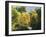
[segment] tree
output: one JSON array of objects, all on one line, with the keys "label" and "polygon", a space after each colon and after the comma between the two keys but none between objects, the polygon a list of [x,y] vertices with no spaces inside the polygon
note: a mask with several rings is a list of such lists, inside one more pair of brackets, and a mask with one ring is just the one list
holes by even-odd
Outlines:
[{"label": "tree", "polygon": [[26,11],[24,6],[20,6],[22,7],[16,8],[18,12],[25,12]]},{"label": "tree", "polygon": [[[32,30],[37,30],[41,29],[41,8],[37,9],[36,7],[36,10],[35,10],[38,15],[37,18],[36,18],[33,17],[32,20]],[[37,22],[36,23],[36,19],[39,21]]]}]

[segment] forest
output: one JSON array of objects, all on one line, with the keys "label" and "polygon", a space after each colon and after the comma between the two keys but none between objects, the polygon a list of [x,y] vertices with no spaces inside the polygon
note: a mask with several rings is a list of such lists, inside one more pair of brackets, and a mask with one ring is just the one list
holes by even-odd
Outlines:
[{"label": "forest", "polygon": [[12,31],[16,31],[29,30],[40,30],[41,28],[41,7],[32,7],[26,6],[28,7],[24,6],[13,6],[12,4],[11,8],[12,20],[11,19],[12,25],[11,24],[12,28]]}]

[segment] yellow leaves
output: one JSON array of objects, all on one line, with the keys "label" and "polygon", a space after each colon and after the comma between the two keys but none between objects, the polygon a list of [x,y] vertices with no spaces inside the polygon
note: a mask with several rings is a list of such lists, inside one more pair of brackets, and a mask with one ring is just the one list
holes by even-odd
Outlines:
[{"label": "yellow leaves", "polygon": [[31,15],[27,12],[21,12],[23,13],[17,12],[17,15],[19,16],[16,17],[17,21],[18,24],[22,26],[26,26],[24,25],[28,26],[30,21],[30,26],[32,22],[32,17],[35,17],[35,19],[38,14],[34,11],[33,10],[31,14],[33,15]]},{"label": "yellow leaves", "polygon": [[35,18],[38,14],[37,15],[36,11],[32,11],[32,18],[34,16]]},{"label": "yellow leaves", "polygon": [[22,17],[23,22],[28,23],[30,19],[28,18],[30,18],[28,14],[26,13],[22,13],[23,16]]},{"label": "yellow leaves", "polygon": [[21,26],[22,23],[22,25],[29,24],[30,20],[30,14],[29,14],[25,12],[26,13],[22,12],[24,13],[17,13],[19,14],[18,18],[18,22]]}]

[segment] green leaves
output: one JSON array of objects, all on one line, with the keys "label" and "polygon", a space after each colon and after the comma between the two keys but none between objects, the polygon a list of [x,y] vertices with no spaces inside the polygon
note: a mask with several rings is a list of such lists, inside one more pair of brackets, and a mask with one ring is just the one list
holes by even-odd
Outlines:
[{"label": "green leaves", "polygon": [[17,11],[20,12],[25,12],[26,11],[24,6],[17,8]]},{"label": "green leaves", "polygon": [[[32,30],[39,29],[40,29],[41,21],[42,20],[38,18],[41,18],[38,16],[41,16],[41,8],[39,9],[37,9],[33,11],[33,10],[29,12],[26,12],[25,7],[24,6],[18,7],[14,6],[13,8],[13,5],[11,10],[12,14],[12,29],[13,31],[20,30],[28,30],[28,27],[32,27]],[[30,17],[30,21],[29,19]]]}]

